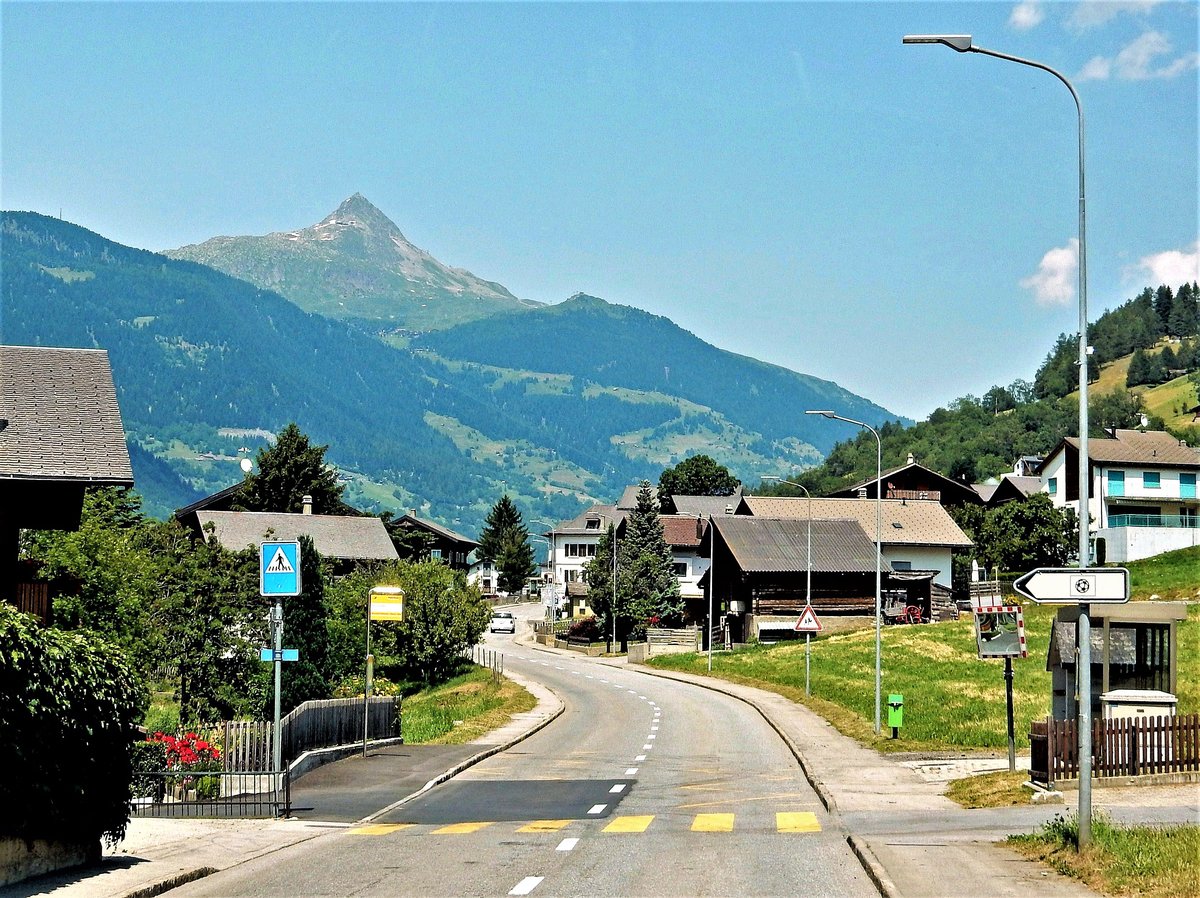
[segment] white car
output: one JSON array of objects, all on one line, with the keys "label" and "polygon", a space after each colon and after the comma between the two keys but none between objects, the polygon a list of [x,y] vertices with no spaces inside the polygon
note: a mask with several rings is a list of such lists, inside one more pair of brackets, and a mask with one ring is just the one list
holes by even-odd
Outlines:
[{"label": "white car", "polygon": [[492,614],[489,628],[491,633],[502,632],[507,632],[515,635],[515,618],[511,612],[501,611],[497,611]]}]

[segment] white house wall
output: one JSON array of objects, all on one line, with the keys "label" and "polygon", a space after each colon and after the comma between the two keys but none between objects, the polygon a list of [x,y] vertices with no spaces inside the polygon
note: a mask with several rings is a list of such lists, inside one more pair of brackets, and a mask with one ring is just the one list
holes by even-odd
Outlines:
[{"label": "white house wall", "polygon": [[888,545],[882,547],[883,558],[890,564],[907,561],[911,570],[937,571],[934,583],[951,589],[952,551],[947,547]]}]

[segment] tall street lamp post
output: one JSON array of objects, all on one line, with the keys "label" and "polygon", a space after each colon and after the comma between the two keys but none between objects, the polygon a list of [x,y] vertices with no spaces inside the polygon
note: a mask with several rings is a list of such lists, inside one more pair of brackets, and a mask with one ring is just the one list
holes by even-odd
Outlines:
[{"label": "tall street lamp post", "polygon": [[877,736],[881,730],[881,629],[882,614],[881,607],[881,535],[882,531],[881,440],[879,433],[867,423],[839,415],[829,410],[806,410],[807,415],[818,415],[856,425],[870,431],[876,439],[877,445],[876,512],[876,541],[875,612],[875,705],[874,731]]},{"label": "tall street lamp post", "polygon": [[557,615],[557,602],[554,592],[555,575],[554,570],[554,542],[551,538],[556,527],[548,522],[530,519],[530,523],[546,527],[548,536],[533,536],[545,540],[548,548],[547,565],[550,571],[551,581],[551,603],[545,603],[545,616],[547,620],[553,621]]},{"label": "tall street lamp post", "polygon": [[[807,499],[808,512],[807,533],[807,563],[806,586],[806,609],[811,607],[812,544],[812,499],[811,494],[807,488],[800,484],[774,475],[762,475],[761,479],[765,481],[769,480],[795,487],[803,491]],[[806,696],[811,695],[810,684],[810,658],[809,653],[811,633],[806,632]]]},{"label": "tall street lamp post", "polygon": [[[1084,117],[1080,97],[1068,79],[1058,71],[1042,63],[975,46],[971,35],[907,35],[901,40],[905,44],[943,44],[960,53],[978,53],[1042,70],[1052,75],[1064,84],[1072,96],[1077,110],[1078,126],[1078,357],[1079,422],[1078,505],[1079,533],[1078,567],[1086,570],[1089,560],[1089,491],[1090,481],[1088,435],[1088,382],[1085,166]],[[1081,604],[1077,627],[1079,710],[1078,725],[1080,776],[1078,817],[1079,821],[1079,847],[1084,849],[1091,839],[1091,777],[1092,773],[1091,700],[1091,646],[1089,604]]]}]

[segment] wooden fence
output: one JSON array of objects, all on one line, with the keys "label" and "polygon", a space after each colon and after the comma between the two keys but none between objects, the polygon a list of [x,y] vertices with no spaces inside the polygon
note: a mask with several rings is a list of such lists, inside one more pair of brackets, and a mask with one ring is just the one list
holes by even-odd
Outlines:
[{"label": "wooden fence", "polygon": [[701,631],[697,628],[674,629],[650,628],[647,632],[647,654],[651,656],[677,653],[696,652],[700,650],[701,638]]},{"label": "wooden fence", "polygon": [[[1093,719],[1092,752],[1093,777],[1119,777],[1200,771],[1200,714],[1178,716]],[[1079,779],[1077,721],[1048,719],[1031,723],[1031,779],[1048,786],[1065,779]]]},{"label": "wooden fence", "polygon": [[[283,758],[293,761],[306,751],[362,742],[364,735],[364,703],[362,698],[344,698],[304,702],[281,720],[281,742]],[[369,735],[375,739],[398,737],[400,733],[400,698],[395,696],[374,696],[369,701]]]}]

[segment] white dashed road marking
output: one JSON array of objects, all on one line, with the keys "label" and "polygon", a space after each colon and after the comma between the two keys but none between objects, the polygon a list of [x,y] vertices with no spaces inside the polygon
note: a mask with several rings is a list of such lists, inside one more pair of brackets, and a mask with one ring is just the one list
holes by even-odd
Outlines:
[{"label": "white dashed road marking", "polygon": [[557,847],[556,851],[570,851],[578,844],[579,840],[578,838],[565,838]]},{"label": "white dashed road marking", "polygon": [[530,876],[525,878],[512,889],[508,894],[514,896],[523,896],[531,893],[543,879],[543,877],[537,876],[538,877]]}]

